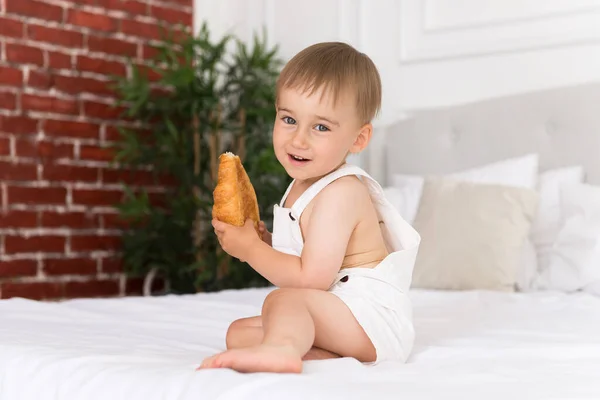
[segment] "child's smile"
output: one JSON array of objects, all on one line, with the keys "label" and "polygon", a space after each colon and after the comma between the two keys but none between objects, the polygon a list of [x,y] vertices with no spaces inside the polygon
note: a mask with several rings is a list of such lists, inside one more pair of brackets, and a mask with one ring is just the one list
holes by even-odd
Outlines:
[{"label": "child's smile", "polygon": [[302,157],[292,154],[288,154],[290,161],[293,165],[298,166],[303,166],[312,160]]}]

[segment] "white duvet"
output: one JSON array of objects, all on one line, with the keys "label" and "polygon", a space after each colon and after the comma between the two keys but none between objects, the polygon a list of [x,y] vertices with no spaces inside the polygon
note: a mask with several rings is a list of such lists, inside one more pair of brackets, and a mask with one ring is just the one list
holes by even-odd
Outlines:
[{"label": "white duvet", "polygon": [[45,399],[91,400],[102,399],[152,400],[253,399],[475,399],[600,399],[600,298],[587,294],[534,293],[518,294],[483,292],[412,292],[417,337],[413,355],[405,365],[385,364],[370,368],[350,359],[306,362],[303,375],[242,374],[227,370],[194,371],[204,357],[223,349],[226,328],[233,319],[258,314],[267,289],[168,297],[74,300],[61,303],[47,303],[18,299],[0,300],[0,400]]}]

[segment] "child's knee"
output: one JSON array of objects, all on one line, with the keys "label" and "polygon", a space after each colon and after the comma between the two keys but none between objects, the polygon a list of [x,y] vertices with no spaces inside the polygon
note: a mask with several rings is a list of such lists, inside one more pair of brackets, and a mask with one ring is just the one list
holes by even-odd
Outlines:
[{"label": "child's knee", "polygon": [[230,325],[227,331],[226,336],[226,345],[228,349],[236,347],[236,346],[239,341],[241,335],[244,328],[243,320],[234,320]]},{"label": "child's knee", "polygon": [[267,307],[271,306],[274,304],[280,303],[282,301],[286,301],[292,298],[297,296],[298,289],[288,288],[280,288],[272,291],[267,295],[264,301],[263,306],[263,311]]}]

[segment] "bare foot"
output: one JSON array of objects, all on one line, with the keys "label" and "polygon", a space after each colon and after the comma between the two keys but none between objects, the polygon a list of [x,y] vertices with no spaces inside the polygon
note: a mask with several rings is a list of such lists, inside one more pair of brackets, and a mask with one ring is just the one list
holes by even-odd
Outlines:
[{"label": "bare foot", "polygon": [[303,360],[307,361],[312,360],[322,360],[336,358],[340,358],[340,355],[336,354],[320,348],[312,347],[303,358]]},{"label": "bare foot", "polygon": [[286,346],[259,345],[259,346],[229,350],[211,357],[205,359],[199,369],[216,368],[229,368],[241,372],[266,372],[289,373],[300,373],[302,370],[302,361],[293,348]]},{"label": "bare foot", "polygon": [[209,357],[205,358],[202,363],[197,369],[198,370],[208,368],[218,368],[215,364],[215,360],[223,353],[219,353]]}]

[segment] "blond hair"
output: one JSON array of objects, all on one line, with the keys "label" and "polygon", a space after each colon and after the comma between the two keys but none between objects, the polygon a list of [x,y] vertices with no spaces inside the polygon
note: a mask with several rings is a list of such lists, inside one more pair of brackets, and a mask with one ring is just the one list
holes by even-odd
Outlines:
[{"label": "blond hair", "polygon": [[341,94],[353,94],[356,102],[357,115],[362,123],[368,123],[376,116],[381,106],[382,93],[380,76],[376,67],[370,58],[347,44],[339,42],[325,42],[312,45],[297,53],[283,68],[278,79],[276,88],[278,97],[281,89],[286,88],[299,89],[313,94],[320,89],[324,89],[322,93],[330,93],[335,103]]}]

